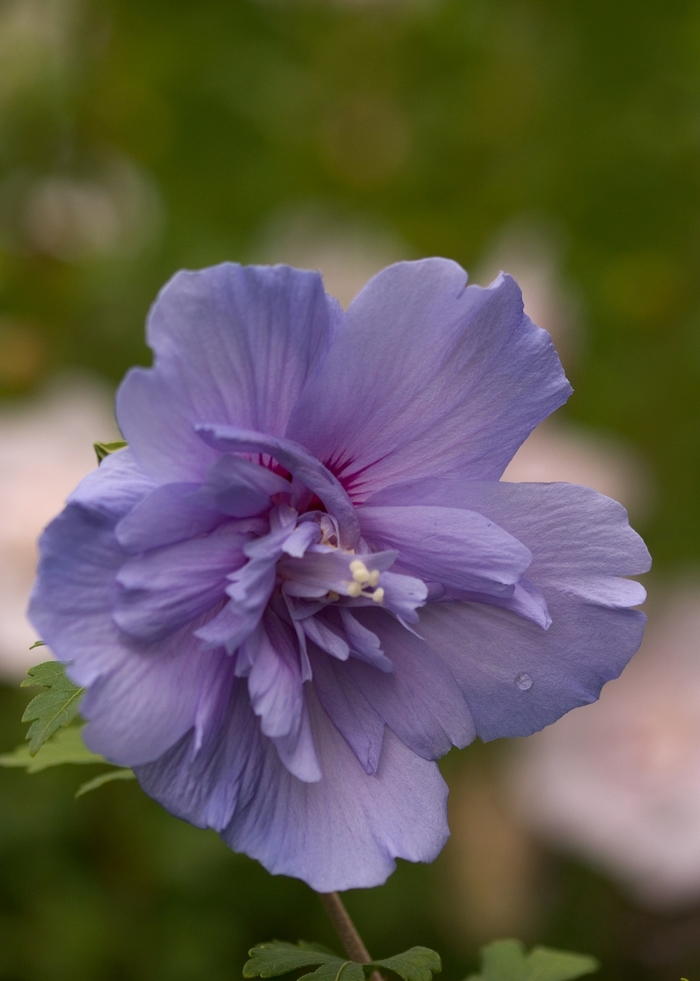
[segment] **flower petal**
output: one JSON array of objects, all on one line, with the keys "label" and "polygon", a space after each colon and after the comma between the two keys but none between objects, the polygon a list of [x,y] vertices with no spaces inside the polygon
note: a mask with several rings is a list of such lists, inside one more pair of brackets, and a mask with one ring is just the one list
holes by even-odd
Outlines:
[{"label": "flower petal", "polygon": [[498,596],[512,596],[516,584],[530,565],[532,554],[521,542],[479,513],[463,509],[418,505],[396,507],[364,507],[358,509],[362,533],[368,542],[382,549],[395,549],[398,553],[397,562],[403,569],[425,581],[439,582],[452,595],[476,592]]},{"label": "flower petal", "polygon": [[389,672],[393,671],[393,666],[381,649],[381,645],[378,636],[358,621],[348,608],[340,607],[339,613],[344,631],[352,654],[383,671]]},{"label": "flower petal", "polygon": [[286,436],[304,445],[336,475],[357,502],[388,484],[413,477],[461,473],[473,479],[497,479],[532,428],[563,403],[571,392],[548,333],[534,326],[524,314],[520,290],[512,278],[502,275],[487,289],[466,285],[466,273],[455,263],[441,258],[393,265],[375,276],[353,301],[321,371],[307,385],[291,415]]},{"label": "flower petal", "polygon": [[311,616],[300,621],[301,625],[306,637],[318,646],[322,651],[339,660],[344,661],[350,656],[350,648],[345,638],[335,631],[319,616]]},{"label": "flower petal", "polygon": [[322,652],[315,651],[312,646],[310,654],[315,690],[322,705],[332,722],[345,738],[366,772],[371,775],[377,773],[383,741],[385,725],[383,720],[342,665]]},{"label": "flower petal", "polygon": [[288,481],[268,469],[239,456],[226,455],[217,460],[208,471],[206,488],[211,491],[216,507],[221,513],[239,518],[253,517],[270,508],[272,494],[291,494],[291,486]]},{"label": "flower petal", "polygon": [[641,642],[645,618],[641,612],[634,610],[613,610],[550,590],[545,592],[552,620],[549,630],[544,633],[537,625],[491,605],[459,603],[430,605],[421,616],[421,633],[432,649],[439,652],[459,684],[469,705],[478,736],[483,740],[528,735],[555,721],[572,708],[595,701],[603,684],[618,675]]},{"label": "flower petal", "polygon": [[69,675],[80,685],[90,685],[101,675],[115,669],[131,654],[129,643],[113,621],[112,610],[118,596],[116,575],[127,556],[114,538],[114,526],[118,518],[103,511],[91,511],[73,502],[47,527],[40,539],[40,559],[37,578],[30,598],[29,618],[41,637],[59,660],[70,663]]},{"label": "flower petal", "polygon": [[296,513],[291,508],[282,506],[274,509],[271,514],[271,532],[247,543],[243,550],[250,560],[238,570],[228,576],[231,581],[226,587],[226,593],[232,599],[214,618],[198,631],[198,636],[211,646],[224,646],[229,654],[233,653],[254,630],[261,618],[274,588],[277,574],[276,564],[286,547],[291,547],[292,551],[298,551],[304,540],[315,530],[311,527],[295,528]]},{"label": "flower petal", "polygon": [[221,835],[230,847],[258,859],[272,874],[284,874],[303,879],[315,890],[323,892],[380,885],[394,870],[396,857],[429,863],[439,853],[449,834],[446,819],[447,788],[435,764],[415,757],[390,731],[386,732],[377,774],[368,776],[313,694],[310,699],[311,723],[323,774],[319,783],[305,783],[292,777],[280,761],[273,745],[262,734],[238,681],[229,700],[229,719],[213,742],[192,759],[193,733],[156,763],[137,768],[137,775],[146,792],[175,814],[199,826],[221,828],[225,816],[232,814]]},{"label": "flower petal", "polygon": [[[366,609],[353,611],[358,619],[379,638],[382,649],[393,665],[393,673],[385,673],[355,658],[351,658],[342,665],[383,720],[413,752],[425,759],[436,759],[445,754],[454,745],[462,747],[474,740],[475,732],[467,701],[450,669],[430,645],[407,630],[382,611]],[[425,609],[421,615],[421,632]]]},{"label": "flower petal", "polygon": [[566,484],[522,484],[439,480],[416,481],[384,490],[376,500],[394,504],[418,500],[478,510],[522,541],[534,553],[528,576],[545,596],[552,622],[547,633],[507,611],[472,603],[433,604],[422,610],[420,629],[427,643],[447,661],[470,706],[481,739],[529,734],[552,722],[573,707],[596,700],[604,683],[618,675],[640,644],[645,618],[641,612],[624,608],[643,601],[643,587],[618,577],[643,573],[651,563],[644,543],[628,525],[626,512],[619,504],[585,487]]},{"label": "flower petal", "polygon": [[[418,623],[419,617],[416,610],[425,604],[428,594],[428,589],[424,582],[411,576],[389,572],[381,574],[380,583],[384,592],[383,605],[392,611],[406,623]],[[361,600],[352,600],[351,604],[370,604],[371,600],[363,599]]]},{"label": "flower petal", "polygon": [[208,654],[187,629],[173,634],[163,642],[147,645],[134,643],[119,630],[110,613],[119,593],[115,574],[127,556],[114,539],[115,518],[71,503],[42,535],[39,575],[30,602],[30,619],[60,661],[68,662],[68,675],[78,684],[90,687],[80,709],[88,721],[84,736],[91,749],[124,766],[155,760],[193,726],[201,684],[207,673]]},{"label": "flower petal", "polygon": [[[582,581],[605,580],[644,573],[650,568],[651,559],[642,539],[629,525],[625,509],[618,503],[584,486],[562,483],[519,483],[431,478],[413,481],[387,488],[372,499],[371,506],[409,504],[419,499],[423,504],[475,510],[494,521],[530,549],[533,558],[527,577],[539,586],[548,583],[560,588],[572,583],[575,590]],[[614,589],[611,601],[616,605]]]},{"label": "flower petal", "polygon": [[148,494],[154,490],[155,485],[139,466],[129,448],[124,448],[105,457],[100,465],[83,479],[68,499],[69,504],[78,504],[97,512],[112,516],[123,516]]},{"label": "flower petal", "polygon": [[117,581],[122,588],[114,608],[113,616],[118,626],[131,636],[144,641],[158,640],[195,619],[225,598],[229,574],[242,566],[246,559],[243,548],[249,538],[244,527],[242,533],[233,521],[218,532],[129,557],[117,574]]},{"label": "flower petal", "polygon": [[143,469],[159,482],[200,480],[216,455],[196,437],[193,426],[201,422],[219,422],[282,436],[291,410],[299,394],[325,354],[339,317],[337,304],[325,295],[320,274],[285,267],[244,267],[228,263],[197,272],[179,272],[161,291],[148,319],[148,342],[156,354],[153,369],[131,369],[117,395],[117,413],[121,430]]},{"label": "flower petal", "polygon": [[433,861],[449,835],[445,817],[446,788],[435,764],[417,758],[387,730],[376,775],[368,776],[341,735],[313,696],[309,700],[315,739],[318,746],[323,779],[317,784],[303,784],[285,773],[272,770],[268,759],[249,807],[237,811],[222,837],[232,848],[258,858],[270,872],[303,878],[316,891],[325,892],[378,885],[394,870],[396,856],[415,861]]},{"label": "flower petal", "polygon": [[194,725],[202,685],[208,674],[210,656],[188,626],[160,643],[124,657],[116,669],[93,682],[81,704],[81,712],[88,721],[83,733],[86,745],[95,752],[120,765],[132,766],[153,761],[169,749]]},{"label": "flower petal", "polygon": [[212,531],[225,518],[202,493],[202,485],[190,483],[173,483],[156,487],[129,511],[116,527],[117,541],[129,552],[138,553],[188,539]]},{"label": "flower petal", "polygon": [[280,758],[290,773],[302,781],[313,782],[320,780],[321,776],[310,728],[305,694],[296,644],[283,623],[272,611],[268,611],[262,624],[246,642],[247,649],[254,644],[257,649],[249,658],[253,662],[247,679],[252,709],[261,720],[261,731],[276,744]]},{"label": "flower petal", "polygon": [[234,660],[224,653],[210,652],[210,674],[204,687],[207,697],[199,732],[193,729],[159,759],[149,764],[134,767],[138,779],[145,791],[173,814],[201,828],[211,828],[220,832],[228,825],[238,804],[243,780],[246,774],[249,787],[248,793],[254,793],[256,772],[261,769],[268,752],[276,758],[276,767],[281,771],[285,770],[271,744],[260,732],[259,721],[251,710],[246,682],[233,675]]}]

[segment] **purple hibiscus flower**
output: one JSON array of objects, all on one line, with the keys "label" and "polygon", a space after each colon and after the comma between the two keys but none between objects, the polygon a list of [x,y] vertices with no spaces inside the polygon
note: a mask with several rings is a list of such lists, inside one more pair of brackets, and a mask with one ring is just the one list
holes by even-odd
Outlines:
[{"label": "purple hibiscus flower", "polygon": [[76,682],[88,688],[83,707],[87,745],[120,765],[133,766],[144,790],[176,815],[219,832],[227,844],[260,860],[272,872],[297,876],[323,892],[382,883],[398,858],[431,861],[446,841],[446,788],[434,761],[455,744],[533,733],[575,706],[595,700],[604,682],[618,675],[641,641],[643,588],[623,577],[648,570],[649,555],[618,504],[584,487],[564,484],[510,484],[498,480],[517,448],[536,425],[565,401],[571,391],[550,338],[524,315],[519,286],[503,274],[487,289],[466,285],[466,273],[452,261],[431,259],[389,267],[369,282],[345,313],[324,291],[320,274],[285,268],[222,266],[175,275],[155,302],[147,329],[156,364],[130,371],[117,394],[117,415],[127,445],[83,481],[41,539],[41,562],[30,610],[33,623]]}]

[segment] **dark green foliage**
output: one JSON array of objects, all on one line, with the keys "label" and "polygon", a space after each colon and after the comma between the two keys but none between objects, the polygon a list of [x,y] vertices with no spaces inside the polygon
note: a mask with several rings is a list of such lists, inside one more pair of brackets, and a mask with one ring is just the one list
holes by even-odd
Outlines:
[{"label": "dark green foliage", "polygon": [[404,952],[382,960],[374,961],[361,965],[347,960],[318,945],[301,942],[294,944],[281,941],[271,941],[252,948],[250,952],[250,960],[244,965],[243,974],[245,978],[260,977],[264,978],[277,977],[307,967],[319,966],[315,971],[302,976],[305,981],[361,981],[377,970],[387,971],[397,975],[405,981],[431,981],[433,974],[441,971],[440,956],[434,951],[424,947],[414,947]]},{"label": "dark green foliage", "polygon": [[22,722],[31,722],[27,735],[29,741],[29,755],[34,756],[45,742],[60,728],[68,725],[77,717],[84,692],[84,689],[74,684],[67,676],[63,665],[56,661],[48,661],[29,669],[29,678],[21,683],[21,687],[43,687],[47,690],[33,698],[28,705],[22,717]]},{"label": "dark green foliage", "polygon": [[510,939],[492,942],[481,950],[482,968],[480,973],[471,975],[466,981],[569,981],[597,971],[599,967],[598,961],[593,957],[540,947],[536,947],[526,955],[524,945],[519,941]]}]

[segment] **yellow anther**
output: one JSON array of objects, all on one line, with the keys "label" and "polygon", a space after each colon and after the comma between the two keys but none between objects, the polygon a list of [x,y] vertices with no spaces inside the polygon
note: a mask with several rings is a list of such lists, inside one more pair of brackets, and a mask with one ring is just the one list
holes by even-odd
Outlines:
[{"label": "yellow anther", "polygon": [[374,587],[378,584],[380,576],[380,572],[378,570],[374,570],[369,574],[368,581],[368,585]]},{"label": "yellow anther", "polygon": [[374,592],[372,596],[373,601],[377,603],[382,603],[384,598],[385,591],[382,587],[378,587]]},{"label": "yellow anther", "polygon": [[336,591],[330,590],[327,595],[329,600],[333,601],[337,601],[339,599],[339,595]]},{"label": "yellow anther", "polygon": [[362,587],[359,582],[353,581],[348,584],[347,591],[349,596],[355,598],[359,597],[362,591]]},{"label": "yellow anther", "polygon": [[370,578],[370,574],[365,564],[360,560],[354,560],[348,565],[354,581],[361,584],[364,584],[368,582]]}]

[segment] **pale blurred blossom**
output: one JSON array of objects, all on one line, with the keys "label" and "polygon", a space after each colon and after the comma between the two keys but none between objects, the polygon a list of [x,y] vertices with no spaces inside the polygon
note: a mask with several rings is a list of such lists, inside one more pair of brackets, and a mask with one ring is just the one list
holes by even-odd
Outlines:
[{"label": "pale blurred blossom", "polygon": [[642,902],[659,908],[678,905],[700,898],[700,585],[687,583],[653,607],[643,646],[619,679],[604,687],[600,702],[574,711],[540,733],[521,742],[512,765],[511,780],[520,815],[546,839],[581,856],[613,875]]},{"label": "pale blurred blossom", "polygon": [[320,206],[313,204],[274,216],[266,225],[254,250],[253,260],[269,264],[284,263],[303,269],[319,270],[322,274],[326,291],[337,298],[344,309],[374,274],[393,262],[413,257],[405,244],[389,230],[371,224],[332,218]]},{"label": "pale blurred blossom", "polygon": [[[505,471],[503,480],[515,482],[566,482],[585,485],[619,501],[636,517],[648,510],[652,501],[651,481],[646,467],[630,448],[617,438],[565,420],[558,414],[538,427],[525,442]],[[482,284],[491,282],[501,269],[515,276],[522,290],[525,311],[532,320],[551,334],[566,368],[570,368],[580,355],[583,344],[582,314],[575,293],[565,282],[561,269],[563,235],[541,223],[520,219],[508,225],[496,235],[471,279]]]},{"label": "pale blurred blossom", "polygon": [[65,261],[78,261],[92,257],[126,257],[136,254],[156,238],[162,224],[162,207],[157,187],[147,174],[126,158],[114,158],[102,167],[98,175],[89,180],[55,174],[35,183],[28,191],[24,214],[24,234],[33,248]]},{"label": "pale blurred blossom", "polygon": [[647,512],[651,502],[651,484],[648,472],[642,462],[622,441],[579,425],[575,425],[555,418],[539,426],[523,444],[505,471],[502,479],[513,482],[541,482],[562,481],[589,486],[601,493],[621,502],[634,517]]},{"label": "pale blurred blossom", "polygon": [[28,650],[37,638],[25,617],[28,595],[34,578],[37,554],[36,541],[43,528],[61,509],[66,498],[78,481],[97,465],[92,443],[119,439],[112,410],[110,393],[101,386],[81,378],[64,380],[32,400],[4,406],[0,411],[0,676],[8,680],[23,676],[27,667],[47,657],[46,649]]},{"label": "pale blurred blossom", "polygon": [[520,218],[506,224],[494,237],[486,249],[483,259],[472,272],[471,280],[487,286],[502,270],[512,275],[521,287],[526,312],[533,321],[550,333],[566,369],[570,368],[580,355],[583,340],[582,313],[576,292],[565,280],[562,269],[565,236],[561,230],[534,219]]}]

